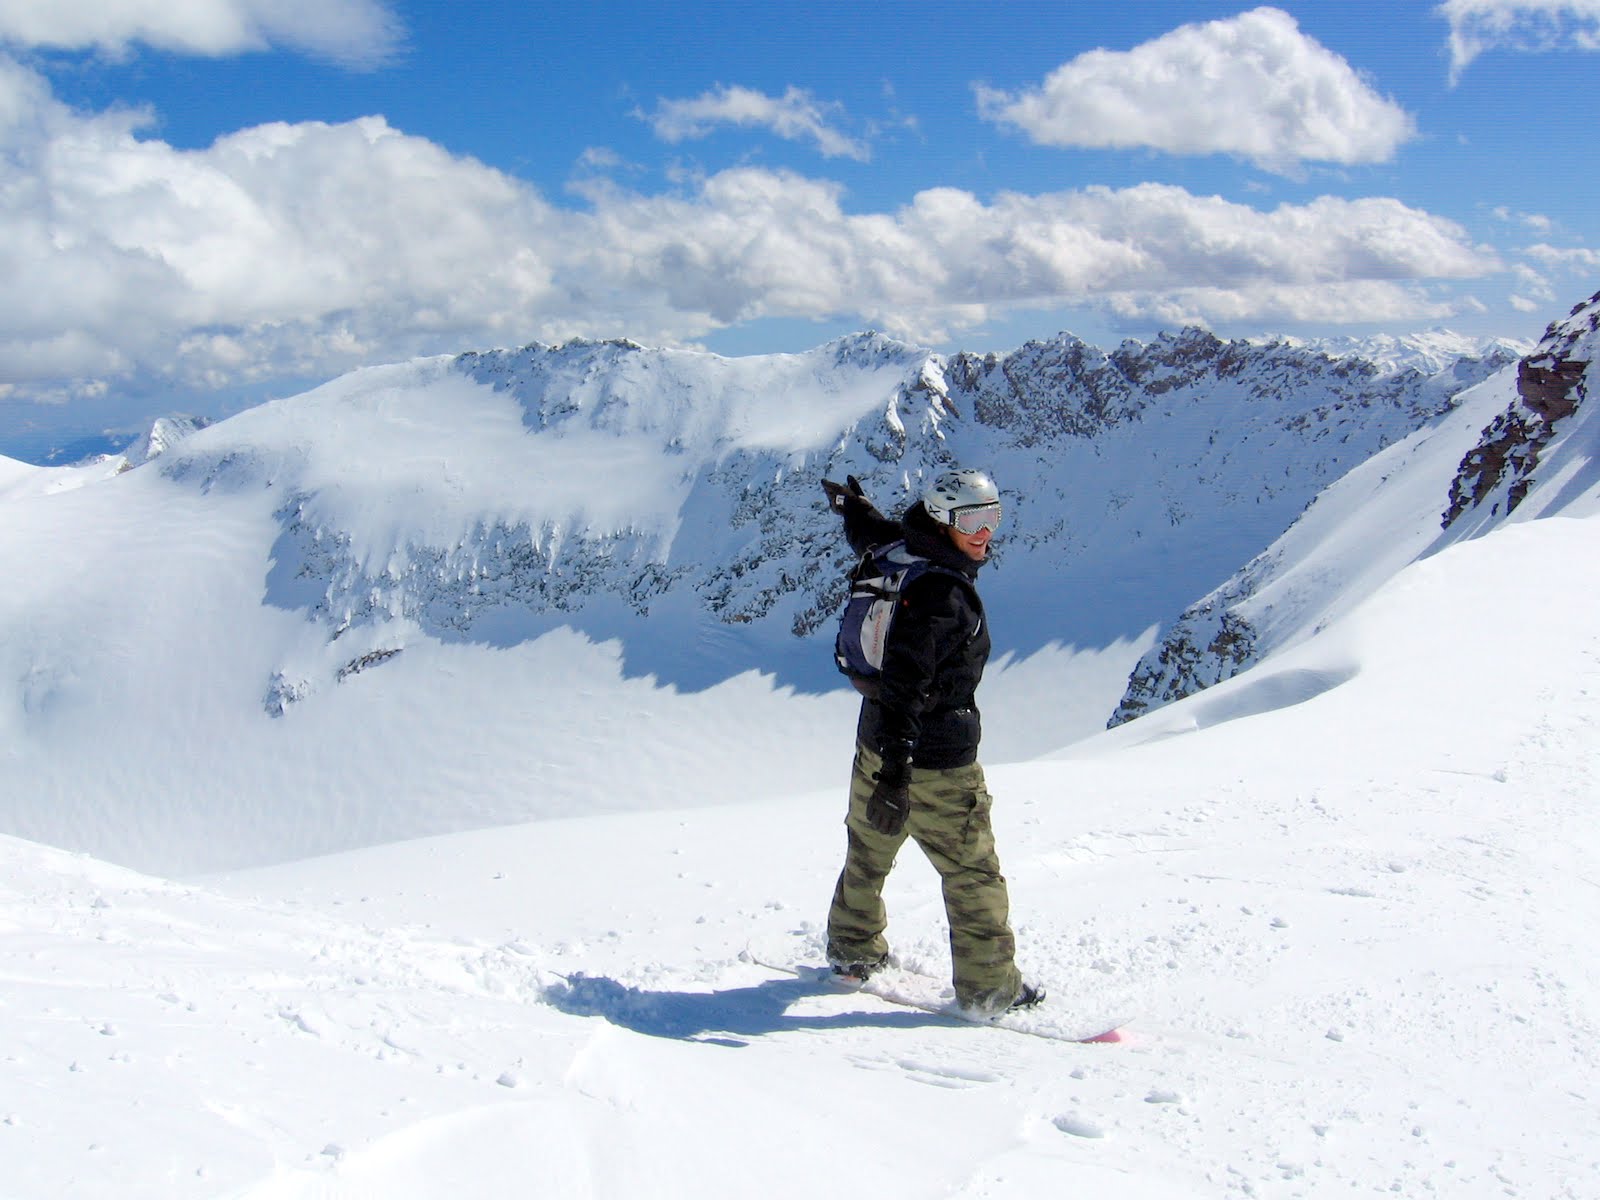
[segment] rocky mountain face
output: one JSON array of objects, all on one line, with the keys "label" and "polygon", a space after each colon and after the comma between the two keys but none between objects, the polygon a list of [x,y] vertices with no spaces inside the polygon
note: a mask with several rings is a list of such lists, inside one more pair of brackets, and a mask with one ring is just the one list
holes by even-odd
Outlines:
[{"label": "rocky mountain face", "polygon": [[1235,607],[1253,594],[1252,577],[1246,573],[1184,610],[1163,633],[1159,643],[1142,657],[1131,673],[1125,693],[1106,724],[1112,728],[1219,683],[1252,666],[1258,659],[1259,638],[1255,628]]},{"label": "rocky mountain face", "polygon": [[1432,373],[1409,367],[1387,371],[1368,359],[1353,355],[1338,358],[1281,341],[1264,344],[1220,340],[1204,330],[1189,329],[1149,344],[1128,342],[1108,354],[1068,336],[1046,343],[1030,343],[1007,356],[958,354],[943,368],[952,398],[984,424],[1008,431],[1016,445],[1031,446],[1064,437],[1090,438],[1183,401],[1281,404],[1287,426],[1303,430],[1331,420],[1336,425],[1350,408],[1393,407],[1423,421],[1447,409],[1450,396],[1505,365],[1513,356],[1499,347],[1485,357],[1453,360]]},{"label": "rocky mountain face", "polygon": [[[1469,425],[1451,436],[1466,436],[1469,447],[1448,483],[1440,535],[1422,528],[1407,551],[1407,532],[1399,525],[1417,514],[1395,512],[1387,529],[1374,529],[1371,544],[1393,543],[1385,570],[1398,570],[1405,563],[1503,521],[1523,502],[1536,482],[1545,453],[1569,429],[1586,398],[1592,378],[1600,313],[1599,294],[1576,306],[1567,319],[1552,324],[1534,351],[1516,362],[1513,400],[1475,438]],[[1296,618],[1327,602],[1335,589],[1346,588],[1346,605],[1359,597],[1349,592],[1350,581],[1326,571],[1316,559],[1317,539],[1326,532],[1299,528],[1317,514],[1307,512],[1306,518],[1215,590],[1188,606],[1134,668],[1125,694],[1107,725],[1114,726],[1237,675],[1307,628]],[[1370,468],[1381,480],[1350,480],[1351,506],[1362,503],[1357,493],[1377,494],[1379,483],[1408,468],[1404,461],[1384,462]],[[1295,573],[1321,581],[1321,597],[1315,584],[1285,582]],[[1268,637],[1261,627],[1269,619],[1276,626]]]},{"label": "rocky mountain face", "polygon": [[1586,399],[1600,315],[1599,293],[1574,307],[1567,319],[1552,324],[1533,353],[1522,359],[1518,365],[1517,400],[1484,431],[1478,443],[1465,457],[1452,484],[1441,522],[1447,530],[1472,511],[1501,517],[1512,513],[1525,498],[1537,472],[1543,451],[1556,438],[1559,428],[1577,412]]},{"label": "rocky mountain face", "polygon": [[[988,465],[1007,496],[1006,527],[983,586],[1000,651],[1024,655],[1053,643],[1093,648],[1137,637],[1266,547],[1318,493],[1356,464],[1452,411],[1459,392],[1513,361],[1502,349],[1430,373],[1289,345],[1226,341],[1194,329],[1105,352],[1066,334],[1004,355],[938,355],[873,334],[842,339],[805,354],[739,358],[592,341],[463,355],[437,369],[515,402],[522,424],[499,448],[543,463],[514,486],[543,498],[470,507],[475,475],[502,469],[451,433],[477,419],[470,408],[427,416],[431,440],[385,452],[404,461],[406,498],[452,516],[437,529],[390,530],[380,545],[337,496],[358,486],[314,472],[319,423],[354,438],[356,416],[334,398],[296,397],[294,427],[307,431],[292,453],[226,436],[227,422],[171,450],[158,470],[198,488],[268,486],[281,498],[268,601],[304,610],[336,639],[403,620],[440,639],[516,643],[560,624],[622,640],[667,682],[694,687],[755,666],[803,687],[835,686],[830,657],[821,647],[843,596],[848,552],[821,500],[820,479],[855,473],[886,512],[911,502],[930,473],[953,461]],[[1198,652],[1248,659],[1248,634],[1221,614]],[[270,689],[269,710],[280,711],[316,682],[284,677]],[[637,510],[596,519],[593,500],[638,489]],[[551,482],[567,458],[593,466],[562,488]],[[363,501],[361,523],[382,522],[383,494]],[[376,648],[354,637],[352,655]],[[351,463],[352,475],[383,465]]]}]

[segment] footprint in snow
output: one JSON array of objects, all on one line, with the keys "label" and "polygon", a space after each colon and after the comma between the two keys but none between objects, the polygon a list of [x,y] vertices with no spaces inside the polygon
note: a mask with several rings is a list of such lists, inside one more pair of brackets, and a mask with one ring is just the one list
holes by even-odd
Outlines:
[{"label": "footprint in snow", "polygon": [[1054,1118],[1052,1123],[1061,1132],[1081,1138],[1098,1139],[1105,1137],[1105,1132],[1100,1126],[1089,1120],[1075,1114],[1063,1114]]}]

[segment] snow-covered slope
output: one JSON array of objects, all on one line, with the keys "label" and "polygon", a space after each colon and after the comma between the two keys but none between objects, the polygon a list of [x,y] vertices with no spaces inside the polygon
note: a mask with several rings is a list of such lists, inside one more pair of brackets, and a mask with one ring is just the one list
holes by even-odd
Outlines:
[{"label": "snow-covered slope", "polygon": [[[1600,1162],[1590,1099],[1600,1062],[1600,970],[1589,948],[1600,916],[1600,740],[1600,522],[1592,518],[1520,522],[1412,565],[1328,629],[1265,666],[1043,762],[992,766],[997,828],[1025,970],[1048,984],[1059,1013],[1132,1013],[1125,1045],[1077,1046],[953,1023],[774,975],[741,959],[751,939],[816,937],[837,867],[848,729],[817,731],[794,696],[788,728],[836,769],[828,786],[730,807],[580,818],[454,835],[180,885],[0,837],[0,970],[6,1034],[0,1085],[0,1145],[8,1197],[115,1196],[120,1200],[496,1197],[810,1197],[839,1187],[897,1196],[1074,1194],[1152,1200],[1371,1195],[1589,1199]],[[890,883],[891,939],[903,958],[941,971],[945,952],[936,876],[909,854]],[[351,753],[343,786],[367,776],[400,807],[428,804],[427,790],[374,755]],[[744,698],[728,696],[716,711],[630,713],[630,732],[660,721],[689,749]],[[648,753],[632,769],[670,791],[712,784],[704,759]],[[268,798],[252,814],[261,840],[288,845],[300,810]],[[477,787],[523,784],[522,765],[474,743]],[[744,782],[768,772],[767,747],[749,743],[713,768]],[[412,702],[449,725],[459,696],[445,679]],[[226,802],[220,790],[192,801],[201,823]]]},{"label": "snow-covered slope", "polygon": [[[930,471],[952,459],[986,463],[1005,486],[1011,517],[991,591],[1001,649],[1025,655],[1056,641],[1091,648],[1138,635],[1182,601],[1195,578],[1217,580],[1268,543],[1321,488],[1368,455],[1446,412],[1481,363],[1427,376],[1275,346],[1258,349],[1191,330],[1148,347],[1131,343],[1108,355],[1067,337],[997,358],[942,358],[871,334],[839,341],[810,354],[735,360],[613,342],[539,346],[364,374],[228,422],[220,433],[192,439],[164,470],[189,485],[272,486],[283,492],[273,601],[305,607],[334,630],[404,616],[435,637],[507,644],[564,624],[623,640],[629,660],[673,683],[696,688],[752,665],[806,688],[831,686],[827,656],[807,643],[838,609],[845,552],[819,509],[817,481],[826,474],[857,473],[887,509],[908,503]],[[708,660],[697,643],[709,625],[720,637],[722,653]],[[655,622],[644,637],[632,617]]]},{"label": "snow-covered slope", "polygon": [[0,503],[46,496],[73,490],[109,479],[126,469],[121,459],[105,458],[72,467],[41,467],[0,456]]},{"label": "snow-covered slope", "polygon": [[1600,500],[1600,476],[1593,467],[1600,445],[1584,400],[1591,387],[1597,348],[1600,297],[1596,295],[1550,326],[1540,344],[1523,360],[1457,396],[1458,408],[1448,417],[1374,456],[1322,493],[1285,534],[1228,580],[1185,610],[1136,666],[1112,723],[1120,723],[1236,674],[1275,651],[1309,635],[1365,597],[1403,566],[1466,537],[1481,535],[1517,511],[1519,519],[1591,510]]},{"label": "snow-covered slope", "polygon": [[[1589,947],[1599,919],[1600,537],[1587,409],[1593,309],[1580,309],[1521,369],[1456,398],[1456,382],[1191,334],[1103,354],[1066,339],[993,360],[929,356],[870,337],[757,364],[589,343],[373,370],[193,434],[146,467],[103,476],[0,465],[0,1016],[0,1189],[10,1200],[498,1196],[813,1197],[820,1186],[910,1196],[1082,1194],[1144,1200],[1392,1195],[1590,1200],[1600,1164],[1591,1100],[1600,1058],[1600,970]],[[1126,1044],[1079,1046],[959,1023],[776,975],[749,961],[751,942],[816,947],[837,867],[854,708],[850,692],[797,689],[783,647],[820,658],[826,571],[802,579],[803,562],[837,553],[815,478],[852,469],[886,500],[938,460],[991,460],[1010,496],[1005,547],[984,588],[1012,651],[985,680],[986,761],[1024,971],[1050,988],[1049,1012],[1128,1016]],[[1087,739],[1082,694],[1121,684],[1150,611],[1259,553],[1318,492],[1324,493],[1264,559],[1244,611],[1276,648],[1250,672]],[[886,895],[901,960],[939,974],[948,967],[937,877],[907,854]]]}]

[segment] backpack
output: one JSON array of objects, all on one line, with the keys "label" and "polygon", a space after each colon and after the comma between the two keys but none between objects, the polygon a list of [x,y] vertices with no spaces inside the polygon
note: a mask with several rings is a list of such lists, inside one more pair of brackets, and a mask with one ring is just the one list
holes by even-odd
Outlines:
[{"label": "backpack", "polygon": [[884,651],[901,593],[913,580],[930,571],[962,579],[960,573],[909,552],[903,539],[868,548],[850,575],[850,594],[840,618],[834,656],[840,671],[864,694],[874,696],[881,671]]}]

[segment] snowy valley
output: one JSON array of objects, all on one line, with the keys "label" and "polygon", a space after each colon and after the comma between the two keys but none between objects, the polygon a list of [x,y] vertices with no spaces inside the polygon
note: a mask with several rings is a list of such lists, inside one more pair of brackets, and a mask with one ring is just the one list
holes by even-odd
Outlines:
[{"label": "snowy valley", "polygon": [[[1197,330],[1105,352],[1066,336],[1000,356],[938,355],[867,333],[802,354],[737,360],[617,342],[535,346],[370,369],[208,427],[160,429],[130,459],[46,469],[0,460],[0,1013],[7,1027],[0,1078],[0,1195],[133,1197],[810,1196],[841,1184],[908,1196],[1322,1197],[1347,1195],[1589,1197],[1600,1174],[1596,1084],[1600,722],[1600,486],[1590,414],[1600,295],[1555,323],[1539,347],[1321,347],[1223,342]],[[983,584],[998,652],[984,683],[985,755],[1023,965],[1062,1011],[1126,1017],[1125,1043],[1082,1046],[969,1025],[802,983],[752,963],[748,947],[776,939],[814,948],[839,860],[854,703],[827,655],[847,555],[817,483],[855,473],[885,509],[905,503],[931,468],[953,460],[989,465],[1007,496],[1006,525]],[[909,852],[890,884],[891,938],[901,959],[940,973],[948,963],[936,877]]]},{"label": "snowy valley", "polygon": [[[1316,495],[1366,459],[1451,415],[1476,432],[1503,393],[1460,411],[1464,390],[1516,361],[1505,345],[1440,365],[1435,345],[1384,366],[1283,344],[1228,343],[1194,330],[1103,353],[1067,335],[1002,356],[942,356],[867,334],[799,354],[736,359],[617,343],[578,342],[372,368],[176,439],[179,422],[161,429],[163,453],[111,481],[17,511],[7,568],[34,583],[11,596],[5,658],[15,753],[0,769],[12,805],[6,831],[147,869],[183,873],[326,853],[395,839],[546,817],[737,801],[827,783],[834,774],[793,726],[845,728],[853,707],[827,652],[850,555],[821,502],[820,479],[855,474],[889,511],[914,499],[929,471],[950,460],[987,463],[1007,493],[1007,527],[984,579],[997,653],[984,699],[991,761],[1032,758],[1104,727],[1158,630],[1281,535]],[[768,767],[759,782],[712,773],[688,799],[603,749],[622,739],[648,763],[759,750]],[[107,474],[104,464],[31,474],[37,490]],[[294,837],[263,845],[256,815],[270,804]],[[672,745],[672,723],[631,719],[649,713],[694,722],[694,751]],[[468,787],[461,747],[504,769]],[[395,809],[395,787],[436,799]],[[426,710],[449,692],[446,720]],[[208,812],[202,837],[189,813]]]}]

